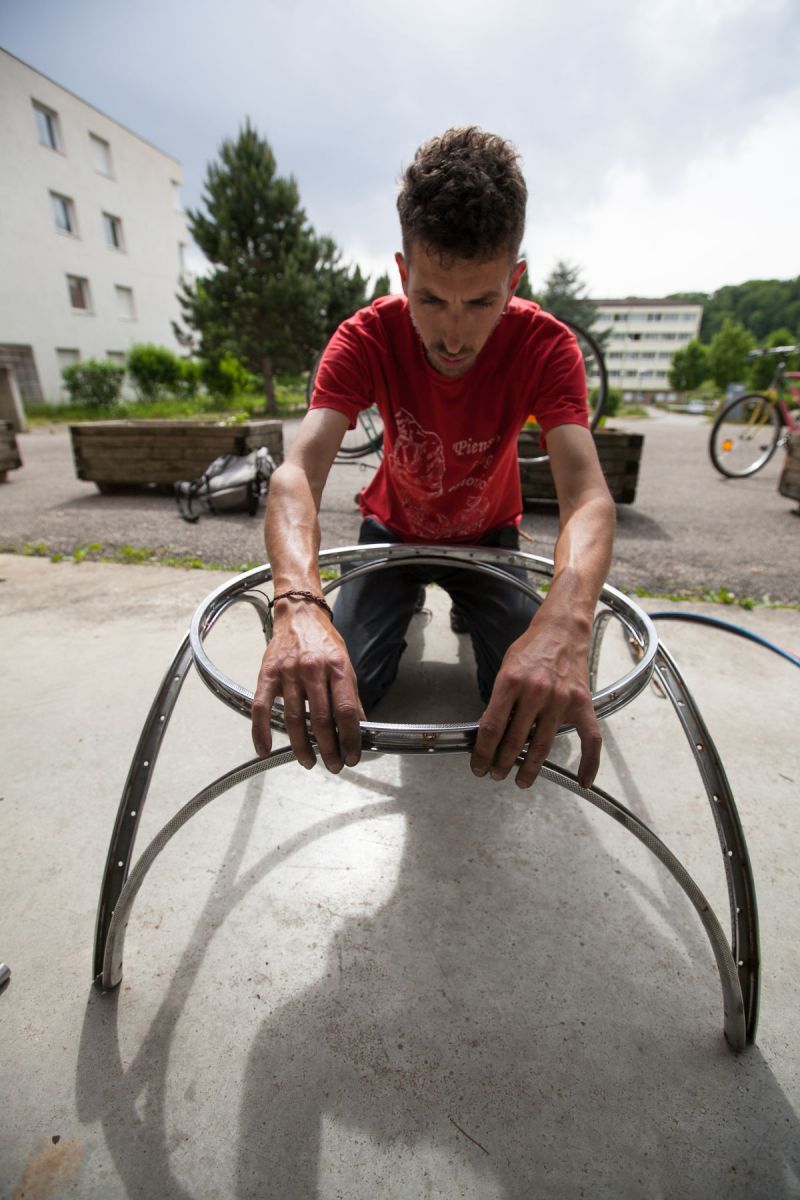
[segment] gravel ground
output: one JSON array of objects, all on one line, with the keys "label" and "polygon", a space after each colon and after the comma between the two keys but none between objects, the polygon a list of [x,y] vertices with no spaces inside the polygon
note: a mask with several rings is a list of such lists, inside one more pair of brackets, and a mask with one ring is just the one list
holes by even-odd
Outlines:
[{"label": "gravel ground", "polygon": [[[637,495],[634,505],[619,506],[616,551],[610,582],[628,591],[638,587],[657,593],[685,592],[694,596],[725,589],[737,595],[794,604],[800,600],[797,565],[800,528],[797,504],[777,494],[782,454],[755,478],[739,481],[724,481],[713,469],[707,457],[708,423],[701,417],[661,414],[637,422],[614,421],[614,426],[646,434]],[[160,560],[186,556],[231,569],[264,560],[261,521],[243,514],[202,518],[196,526],[181,521],[172,498],[147,492],[102,497],[93,486],[75,478],[68,429],[49,426],[18,436],[24,467],[11,473],[0,489],[0,549],[17,550],[39,542],[51,553],[72,554],[76,548],[96,544],[103,548],[90,557],[132,556],[124,547],[142,548]],[[353,498],[367,480],[369,467],[354,464],[334,467],[321,510],[323,548],[351,544],[356,540],[360,517]],[[532,552],[550,556],[558,527],[554,505],[530,505],[523,517],[523,530],[533,541],[524,543]],[[298,423],[288,420],[283,428],[287,447]]]}]

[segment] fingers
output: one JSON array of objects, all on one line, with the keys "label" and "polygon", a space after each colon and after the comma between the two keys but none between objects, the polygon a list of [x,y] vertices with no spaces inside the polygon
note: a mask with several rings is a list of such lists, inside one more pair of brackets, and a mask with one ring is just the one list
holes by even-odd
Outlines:
[{"label": "fingers", "polygon": [[[306,719],[305,689],[293,681],[283,680],[284,721],[291,746],[299,763],[308,770],[316,764],[316,757],[309,737]],[[323,754],[323,761],[337,761],[337,757],[331,755],[329,739],[327,735],[331,725],[324,729],[324,719],[317,702],[315,718],[322,728],[326,759]],[[342,769],[339,761],[334,770]]]},{"label": "fingers", "polygon": [[496,687],[480,722],[470,762],[473,773],[480,777],[485,776],[492,766],[498,748],[507,728],[512,707],[510,699],[505,701]]},{"label": "fingers", "polygon": [[598,773],[601,757],[602,739],[589,694],[579,705],[549,702],[537,709],[537,703],[519,701],[513,708],[493,696],[480,724],[471,760],[471,768],[480,778],[488,773],[495,780],[505,779],[514,766],[527,743],[528,747],[515,778],[516,785],[526,789],[533,784],[550,752],[561,724],[573,721],[581,743],[581,757],[578,772],[578,781],[582,787],[590,787]]},{"label": "fingers", "polygon": [[600,733],[599,724],[592,709],[589,714],[582,720],[576,723],[576,727],[581,743],[581,756],[578,772],[578,780],[581,786],[587,788],[591,787],[599,770],[602,746],[602,737]]},{"label": "fingers", "polygon": [[254,747],[259,757],[265,757],[269,754],[272,744],[270,717],[273,702],[277,694],[278,688],[278,682],[262,672],[257,685],[252,708],[252,724],[251,731]]},{"label": "fingers", "polygon": [[359,721],[365,717],[358,698],[354,680],[348,679],[345,673],[337,671],[332,678],[330,691],[340,751],[346,766],[355,766],[361,758],[362,738]]},{"label": "fingers", "polygon": [[262,758],[269,753],[272,742],[270,724],[272,703],[279,694],[283,696],[284,722],[291,746],[300,764],[309,769],[315,765],[316,755],[309,728],[325,767],[333,773],[339,773],[344,765],[353,766],[360,760],[362,740],[359,722],[364,714],[358,699],[355,677],[349,664],[337,664],[331,671],[330,684],[326,675],[317,669],[317,664],[309,660],[307,667],[294,676],[273,674],[271,667],[264,667],[255,693],[252,711],[252,736],[256,751]]},{"label": "fingers", "polygon": [[530,744],[515,779],[517,786],[527,788],[532,785],[549,753],[558,730],[560,722],[549,717],[539,720],[531,731],[531,737]]}]

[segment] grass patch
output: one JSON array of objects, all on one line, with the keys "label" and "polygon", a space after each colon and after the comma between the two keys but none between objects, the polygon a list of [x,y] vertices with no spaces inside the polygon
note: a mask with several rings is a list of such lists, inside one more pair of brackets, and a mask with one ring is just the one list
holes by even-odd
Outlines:
[{"label": "grass patch", "polygon": [[724,588],[715,590],[705,589],[698,592],[685,591],[673,592],[663,592],[650,590],[643,587],[637,587],[625,594],[641,598],[664,600],[675,602],[700,602],[740,608],[749,611],[758,608],[779,609],[800,611],[800,602],[786,603],[773,601],[767,596],[760,597],[740,596]]},{"label": "grass patch", "polygon": [[[85,561],[147,566],[151,565],[166,566],[186,570],[220,570],[241,574],[263,565],[263,560],[243,562],[222,562],[204,559],[194,554],[173,552],[169,547],[136,546],[128,544],[117,547],[108,547],[98,542],[77,545],[67,550],[56,550],[43,541],[17,543],[0,543],[0,554],[18,554],[23,556],[47,558],[54,563],[70,563],[78,565]],[[322,568],[320,573],[323,584],[337,579],[341,576],[337,567]]]},{"label": "grass patch", "polygon": [[55,550],[42,541],[28,542],[20,544],[0,544],[0,553],[46,558],[55,563],[70,563],[78,565],[85,561],[149,566],[155,565],[194,570],[222,570],[237,573],[243,573],[263,564],[259,562],[231,563],[203,559],[195,555],[175,553],[167,547],[155,547],[124,545],[120,547],[107,547],[100,543],[77,545],[69,550]]}]

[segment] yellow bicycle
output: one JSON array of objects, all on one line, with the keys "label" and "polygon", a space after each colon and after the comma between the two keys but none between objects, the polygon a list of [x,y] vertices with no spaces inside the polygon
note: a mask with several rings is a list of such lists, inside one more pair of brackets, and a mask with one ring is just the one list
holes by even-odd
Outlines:
[{"label": "yellow bicycle", "polygon": [[800,346],[783,346],[753,352],[747,357],[780,356],[773,378],[766,393],[750,393],[732,400],[722,408],[712,427],[709,448],[712,463],[721,474],[729,478],[740,478],[753,475],[768,463],[780,445],[786,444],[791,434],[800,428],[796,410],[800,402],[800,390],[791,381],[800,379],[800,372],[786,371],[787,356],[800,351]]}]

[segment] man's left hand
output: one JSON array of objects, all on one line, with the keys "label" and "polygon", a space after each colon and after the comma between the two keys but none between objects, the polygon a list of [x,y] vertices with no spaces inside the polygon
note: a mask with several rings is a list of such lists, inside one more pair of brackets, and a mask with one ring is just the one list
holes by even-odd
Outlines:
[{"label": "man's left hand", "polygon": [[592,703],[588,679],[588,635],[561,618],[548,616],[545,603],[527,631],[509,647],[495,681],[491,697],[480,724],[471,759],[471,768],[478,777],[489,773],[495,781],[506,778],[526,744],[528,749],[516,775],[516,785],[525,788],[531,786],[548,754],[559,727],[565,724],[574,724],[582,744],[578,777],[581,786],[590,787],[599,769],[602,740]]}]

